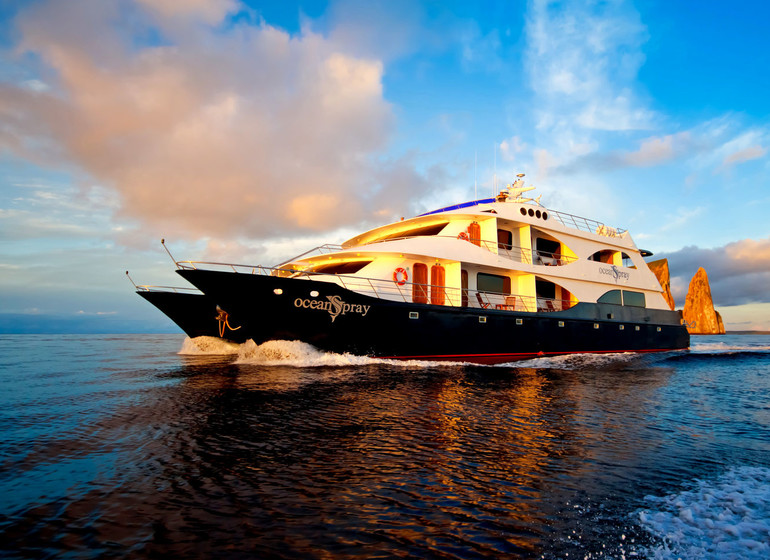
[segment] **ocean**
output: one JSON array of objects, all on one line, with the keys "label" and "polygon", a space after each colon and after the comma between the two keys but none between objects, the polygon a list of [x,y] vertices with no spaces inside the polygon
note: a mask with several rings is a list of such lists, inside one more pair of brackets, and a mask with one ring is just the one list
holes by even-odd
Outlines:
[{"label": "ocean", "polygon": [[330,559],[410,558],[441,559],[513,558],[770,559],[770,336],[744,335],[693,337],[691,351],[656,354],[577,355],[494,366],[386,361],[323,353],[297,342],[227,345],[215,340],[190,341],[182,335],[0,335],[0,558],[187,558]]}]

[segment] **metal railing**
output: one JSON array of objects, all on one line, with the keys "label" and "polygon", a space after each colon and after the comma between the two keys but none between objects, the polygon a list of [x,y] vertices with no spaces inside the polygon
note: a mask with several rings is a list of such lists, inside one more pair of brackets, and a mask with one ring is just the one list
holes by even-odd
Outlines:
[{"label": "metal railing", "polygon": [[412,303],[428,303],[456,307],[464,307],[513,311],[542,312],[560,311],[569,308],[574,304],[569,300],[565,300],[524,295],[492,292],[410,282],[399,284],[390,280],[344,275],[298,271],[263,266],[199,261],[177,261],[178,268],[193,270],[201,269],[210,270],[221,270],[232,273],[287,277],[299,280],[315,280],[336,284],[350,291],[384,300]]},{"label": "metal railing", "polygon": [[625,229],[609,227],[600,222],[566,213],[553,210],[548,210],[549,216],[554,218],[566,227],[572,227],[576,229],[610,237],[622,237],[627,230]]},{"label": "metal railing", "polygon": [[138,291],[146,291],[150,292],[155,291],[162,292],[187,293],[201,294],[202,292],[196,288],[192,288],[171,286],[143,285],[137,285],[136,287]]}]

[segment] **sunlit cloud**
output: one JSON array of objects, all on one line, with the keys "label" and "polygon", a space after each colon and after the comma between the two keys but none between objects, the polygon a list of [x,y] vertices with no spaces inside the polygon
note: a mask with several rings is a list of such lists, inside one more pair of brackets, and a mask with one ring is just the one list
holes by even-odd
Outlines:
[{"label": "sunlit cloud", "polygon": [[[116,28],[118,2],[67,2],[41,2],[19,16],[22,39],[19,48],[36,54],[46,63],[57,80],[50,90],[33,92],[12,83],[0,86],[0,112],[6,124],[0,128],[0,147],[42,164],[79,165],[90,177],[120,194],[119,217],[140,221],[162,231],[190,236],[269,235],[289,231],[319,231],[334,225],[360,222],[385,209],[394,216],[427,187],[427,182],[403,161],[382,158],[394,124],[393,112],[382,91],[383,66],[380,60],[360,58],[344,50],[344,45],[307,30],[297,37],[263,23],[239,23],[226,35],[214,28],[239,5],[231,1],[122,2],[119,9],[130,9],[139,28],[127,37],[128,30]],[[144,44],[138,38],[156,33],[162,39]]]}]

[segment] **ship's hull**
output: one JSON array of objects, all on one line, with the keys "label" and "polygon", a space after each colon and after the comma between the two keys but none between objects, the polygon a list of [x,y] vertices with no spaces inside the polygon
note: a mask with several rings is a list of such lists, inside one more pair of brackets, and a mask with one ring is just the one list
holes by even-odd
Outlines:
[{"label": "ship's hull", "polygon": [[215,300],[203,294],[155,290],[138,290],[137,293],[164,313],[191,338],[202,336],[219,337],[235,342],[243,342],[249,338],[239,329],[234,330],[217,318],[220,317]]},{"label": "ship's hull", "polygon": [[391,301],[363,295],[329,282],[197,269],[181,269],[179,273],[228,312],[230,324],[240,326],[239,336],[260,344],[269,340],[300,340],[325,351],[399,359],[446,360],[493,364],[542,356],[574,353],[647,352],[683,349],[689,347],[689,336],[677,312],[601,304],[581,303],[565,311],[533,313],[471,307],[454,307]]}]

